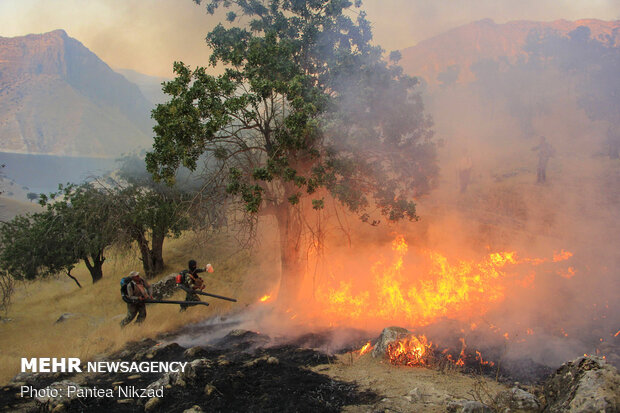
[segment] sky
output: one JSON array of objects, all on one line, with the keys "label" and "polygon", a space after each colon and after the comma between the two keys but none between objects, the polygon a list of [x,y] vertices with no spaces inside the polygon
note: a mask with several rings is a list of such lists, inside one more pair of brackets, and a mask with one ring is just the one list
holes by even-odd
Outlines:
[{"label": "sky", "polygon": [[[210,16],[191,0],[0,0],[0,37],[10,37],[62,29],[81,42],[113,68],[129,68],[149,75],[171,77],[172,63],[177,59],[193,66],[207,64],[209,51],[204,42],[205,36],[217,23],[222,16]],[[552,21],[559,19],[574,20],[588,18],[607,20],[620,20],[620,1],[613,0],[364,0],[364,7],[373,26],[375,42],[388,51],[406,48],[455,27],[486,18],[491,18],[497,23],[519,20]]]}]

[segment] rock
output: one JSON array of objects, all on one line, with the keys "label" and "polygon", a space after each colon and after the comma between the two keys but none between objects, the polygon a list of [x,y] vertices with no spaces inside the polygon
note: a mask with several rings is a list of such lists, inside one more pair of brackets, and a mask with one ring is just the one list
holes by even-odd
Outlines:
[{"label": "rock", "polygon": [[[82,388],[77,384],[68,380],[64,380],[59,382],[55,382],[48,386],[50,390],[47,395],[39,397],[40,396],[35,397],[35,400],[43,404],[47,404],[52,407],[56,407],[64,403],[69,403],[73,400],[77,398],[77,391],[72,393],[70,397],[67,393],[67,389],[69,386],[73,386],[77,389]],[[53,390],[58,394],[56,397],[52,396],[51,394]]]},{"label": "rock", "polygon": [[177,274],[175,272],[174,274],[170,274],[159,281],[151,285],[153,293],[153,297],[158,300],[166,298],[171,297],[177,289],[176,284],[176,278]]},{"label": "rock", "polygon": [[449,403],[447,408],[447,412],[452,413],[494,413],[493,409],[487,406],[482,403],[477,401],[465,400],[458,401],[454,401]]},{"label": "rock", "polygon": [[496,396],[495,401],[496,405],[500,406],[502,412],[519,413],[532,413],[540,411],[540,404],[538,400],[534,395],[515,386],[512,389],[501,392]]},{"label": "rock", "polygon": [[271,365],[275,365],[279,364],[279,360],[275,357],[271,356],[267,358],[266,362]]},{"label": "rock", "polygon": [[186,358],[190,359],[194,359],[198,357],[203,356],[206,352],[205,348],[200,346],[195,346],[188,349],[183,353]]},{"label": "rock", "polygon": [[415,389],[410,390],[407,395],[413,400],[411,401],[423,401],[423,396],[419,389],[417,388],[413,388]]},{"label": "rock", "polygon": [[189,409],[184,410],[183,413],[202,413],[203,411],[201,407],[197,405],[195,405]]},{"label": "rock", "polygon": [[183,387],[195,385],[198,377],[197,370],[199,369],[210,368],[212,365],[211,361],[207,359],[197,359],[188,364],[183,372],[172,372],[166,373],[156,381],[148,385],[146,389],[151,389],[156,390],[163,387],[166,388],[171,388],[168,386],[174,386]]},{"label": "rock", "polygon": [[135,375],[128,376],[127,379],[130,380],[135,380],[141,378],[141,375],[139,374],[133,374]]},{"label": "rock", "polygon": [[144,407],[144,408],[146,412],[153,411],[157,409],[161,402],[160,398],[156,397],[151,397],[146,403]]},{"label": "rock", "polygon": [[382,357],[386,354],[387,345],[392,342],[403,338],[411,334],[408,330],[400,327],[388,327],[383,330],[376,343],[371,353],[373,357]]},{"label": "rock", "polygon": [[215,386],[211,384],[207,384],[205,387],[204,392],[206,396],[210,396],[215,392],[219,392]]},{"label": "rock", "polygon": [[67,411],[67,407],[65,403],[61,403],[57,405],[50,411],[53,413],[63,413]]},{"label": "rock", "polygon": [[620,412],[620,374],[616,368],[606,362],[603,358],[595,356],[585,356],[564,364],[544,383],[543,390],[546,401],[546,405],[542,411],[552,413],[567,412],[571,413],[582,412]]}]

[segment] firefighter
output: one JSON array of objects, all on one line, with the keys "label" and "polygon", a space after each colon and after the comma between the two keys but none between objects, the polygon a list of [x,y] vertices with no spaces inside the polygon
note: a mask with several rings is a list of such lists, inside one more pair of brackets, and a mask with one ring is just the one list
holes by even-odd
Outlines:
[{"label": "firefighter", "polygon": [[[185,301],[201,301],[197,294],[194,291],[204,290],[204,282],[198,274],[204,272],[212,273],[214,271],[212,265],[208,264],[203,268],[197,268],[197,262],[193,259],[188,262],[188,269],[181,272],[181,281],[185,287],[191,289],[191,291],[186,292],[186,296]],[[187,307],[194,304],[180,304],[180,311],[185,311]]]},{"label": "firefighter", "polygon": [[540,141],[538,145],[532,148],[532,151],[538,151],[537,179],[537,183],[546,183],[546,171],[548,162],[550,158],[554,156],[555,150],[551,144],[547,142],[546,138],[544,136],[540,136]]},{"label": "firefighter", "polygon": [[133,271],[121,281],[121,293],[127,304],[127,316],[120,322],[121,328],[128,324],[137,316],[136,323],[142,323],[146,317],[146,307],[143,300],[148,299],[152,299],[152,289],[149,283],[141,277],[138,272]]}]

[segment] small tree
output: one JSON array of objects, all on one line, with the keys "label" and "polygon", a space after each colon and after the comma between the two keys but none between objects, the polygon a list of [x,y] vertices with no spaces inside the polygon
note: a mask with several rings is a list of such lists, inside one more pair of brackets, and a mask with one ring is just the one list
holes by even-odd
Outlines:
[{"label": "small tree", "polygon": [[117,236],[117,223],[112,219],[114,207],[112,198],[102,191],[89,184],[78,185],[59,186],[59,193],[41,197],[40,204],[47,208],[44,212],[23,216],[18,216],[0,227],[0,267],[17,279],[33,279],[37,277],[64,272],[80,286],[79,282],[71,275],[71,271],[80,260],[85,262],[94,284],[103,277],[102,267],[105,260],[104,251],[110,246]]},{"label": "small tree", "polygon": [[27,199],[32,202],[32,201],[37,200],[39,199],[39,195],[36,193],[32,192],[28,192],[27,195]]},{"label": "small tree", "polygon": [[422,101],[415,89],[417,81],[403,74],[402,69],[383,60],[381,48],[371,45],[371,29],[364,12],[353,10],[353,2],[345,0],[298,1],[294,0],[211,0],[205,2],[210,14],[221,6],[228,8],[229,27],[220,24],[207,35],[207,42],[212,50],[210,65],[223,65],[226,69],[222,75],[212,77],[204,67],[192,70],[182,63],[174,63],[176,79],[163,85],[171,101],[157,106],[153,113],[156,134],[153,150],[146,158],[149,171],[158,179],[174,181],[175,171],[182,165],[194,170],[202,153],[221,161],[221,168],[229,173],[228,191],[244,203],[248,212],[275,216],[280,237],[281,273],[280,298],[294,299],[303,273],[299,238],[302,228],[298,209],[303,199],[316,210],[324,208],[324,197],[329,195],[368,222],[371,209],[377,209],[390,220],[417,219],[413,199],[431,189],[437,173],[436,159],[429,118],[424,115]]},{"label": "small tree", "polygon": [[182,189],[179,185],[172,187],[155,182],[146,170],[144,161],[134,157],[128,157],[123,160],[119,175],[123,182],[116,184],[115,195],[118,206],[117,213],[117,219],[120,228],[126,239],[136,241],[141,254],[141,258],[145,275],[150,279],[164,269],[163,249],[164,239],[170,236],[178,237],[182,231],[189,228],[188,210],[192,207],[192,196],[189,188]]}]

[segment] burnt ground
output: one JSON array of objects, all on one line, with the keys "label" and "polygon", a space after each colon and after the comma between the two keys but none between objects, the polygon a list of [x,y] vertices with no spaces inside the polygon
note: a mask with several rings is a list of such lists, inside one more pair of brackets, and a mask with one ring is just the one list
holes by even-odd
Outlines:
[{"label": "burnt ground", "polygon": [[[181,412],[195,405],[201,406],[207,411],[220,412],[278,412],[282,411],[299,412],[338,412],[346,405],[367,404],[377,400],[379,396],[373,392],[359,390],[356,384],[334,379],[310,370],[314,366],[331,363],[333,358],[316,350],[300,347],[294,344],[262,346],[273,342],[268,338],[250,331],[234,330],[209,346],[194,347],[189,351],[175,343],[164,344],[160,341],[148,340],[128,344],[124,350],[109,356],[105,360],[140,361],[184,361],[203,360],[196,367],[193,374],[182,383],[173,383],[166,388],[164,394],[152,411]],[[41,374],[17,376],[18,381],[2,388],[0,392],[0,407],[5,411],[49,411],[54,406],[38,402],[30,398],[19,396],[20,385],[26,383],[36,388],[43,388],[61,380],[68,380],[84,387],[111,388],[120,385],[130,385],[143,389],[163,376],[159,373],[140,374],[118,373]],[[66,402],[64,411],[73,412],[143,412],[148,399],[82,398]]]},{"label": "burnt ground", "polygon": [[[231,319],[215,318],[160,337],[129,343],[123,350],[105,357],[106,361],[193,361],[192,373],[181,377],[166,377],[161,373],[134,374],[130,373],[20,374],[8,385],[0,389],[0,410],[33,412],[42,411],[101,412],[107,411],[130,412],[155,411],[182,412],[196,405],[209,412],[326,412],[349,411],[445,411],[448,403],[455,400],[484,398],[487,394],[496,394],[511,387],[516,380],[535,393],[541,381],[553,370],[529,360],[501,361],[501,349],[484,348],[485,361],[494,361],[494,365],[480,363],[473,349],[467,349],[464,366],[458,368],[437,350],[429,368],[392,366],[386,360],[374,359],[368,354],[361,357],[356,351],[370,338],[361,331],[346,331],[347,340],[335,347],[336,336],[343,336],[342,330],[306,334],[295,337],[272,337],[252,331],[236,329],[240,324]],[[165,387],[164,396],[149,402],[149,398],[78,398],[68,401],[45,403],[19,395],[20,386],[25,384],[41,389],[63,379],[87,388],[114,389],[118,386],[146,387],[157,381]],[[451,352],[456,360],[460,350],[456,345]]]}]

